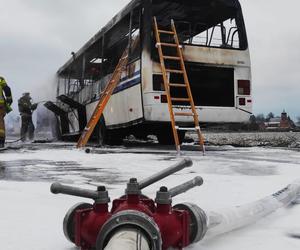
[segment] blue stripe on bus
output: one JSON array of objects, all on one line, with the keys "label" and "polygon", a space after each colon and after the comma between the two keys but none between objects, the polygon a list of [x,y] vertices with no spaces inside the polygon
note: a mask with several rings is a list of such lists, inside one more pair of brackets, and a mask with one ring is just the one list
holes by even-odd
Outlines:
[{"label": "blue stripe on bus", "polygon": [[116,87],[113,93],[114,94],[115,94],[123,90],[131,87],[135,85],[140,84],[141,80],[141,78],[139,77],[137,78],[132,80],[120,85]]},{"label": "blue stripe on bus", "polygon": [[[113,94],[117,93],[123,90],[131,87],[140,83],[141,81],[140,73],[141,71],[139,70],[135,72],[134,73],[130,78],[127,76],[123,78],[120,80],[120,84],[117,86],[113,92]],[[122,83],[123,80],[123,82],[127,80],[135,77],[136,76],[140,76],[136,78],[129,81],[125,83]]]}]

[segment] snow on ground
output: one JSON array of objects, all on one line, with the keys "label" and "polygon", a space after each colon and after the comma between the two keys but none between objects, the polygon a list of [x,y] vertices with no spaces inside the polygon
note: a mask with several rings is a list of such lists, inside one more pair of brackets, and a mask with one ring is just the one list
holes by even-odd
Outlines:
[{"label": "snow on ground", "polygon": [[[44,146],[37,149],[8,150],[0,154],[0,235],[1,249],[8,250],[73,250],[77,249],[65,239],[62,230],[62,221],[67,210],[75,203],[85,201],[91,202],[82,198],[51,194],[49,189],[52,182],[57,181],[86,188],[94,189],[97,184],[103,184],[107,186],[110,195],[113,199],[123,194],[126,182],[131,177],[136,177],[140,180],[178,161],[174,153],[161,154],[157,152],[149,153],[127,153],[123,151],[112,153],[88,154],[70,147],[66,148],[52,146],[48,148]],[[207,211],[228,207],[254,201],[277,191],[300,177],[300,152],[278,149],[221,147],[216,151],[208,151],[205,156],[196,151],[183,152],[185,155],[191,157],[194,163],[191,168],[187,168],[145,189],[144,193],[153,198],[157,189],[163,185],[172,187],[200,175],[204,180],[204,185],[174,198],[173,204],[181,202],[193,202]],[[289,237],[289,233],[300,233],[300,205],[295,205],[278,211],[258,222],[240,230],[226,234],[220,237],[193,245],[188,249],[207,250],[253,250],[280,249],[296,250],[300,249],[300,239]]]},{"label": "snow on ground", "polygon": [[[205,137],[206,141],[212,145],[230,145],[242,147],[260,146],[281,147],[285,147],[297,149],[300,149],[300,132],[273,132],[245,132],[241,133],[233,132],[224,133],[218,132],[219,133],[209,132],[205,132]],[[196,136],[192,135],[193,139]]]}]

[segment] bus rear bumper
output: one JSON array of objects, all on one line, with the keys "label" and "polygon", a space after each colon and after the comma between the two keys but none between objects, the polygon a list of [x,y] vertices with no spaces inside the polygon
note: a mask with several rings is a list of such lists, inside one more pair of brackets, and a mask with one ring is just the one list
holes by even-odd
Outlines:
[{"label": "bus rear bumper", "polygon": [[[224,107],[196,107],[197,112],[200,123],[243,123],[248,122],[251,115],[252,115],[251,108],[247,107],[248,108]],[[170,121],[170,117],[167,105],[150,105],[144,107],[144,115],[145,121],[166,122]],[[186,123],[193,122],[193,116],[178,116],[175,121]],[[191,112],[191,110],[183,106],[174,109],[174,112]]]}]

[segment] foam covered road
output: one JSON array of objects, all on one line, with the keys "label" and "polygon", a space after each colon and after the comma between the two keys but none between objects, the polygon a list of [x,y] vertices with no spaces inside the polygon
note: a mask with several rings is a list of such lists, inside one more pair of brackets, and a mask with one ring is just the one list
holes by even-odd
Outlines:
[{"label": "foam covered road", "polygon": [[[72,145],[56,144],[43,144],[8,150],[0,152],[0,235],[1,249],[10,250],[22,249],[27,250],[76,250],[74,246],[65,239],[62,230],[62,222],[66,211],[76,202],[89,201],[78,197],[51,194],[49,188],[52,182],[57,181],[64,183],[92,189],[101,184],[106,185],[112,199],[122,195],[127,181],[131,177],[144,178],[178,161],[173,150],[152,148],[118,148],[100,149],[93,153],[87,154],[83,151],[75,149]],[[197,151],[185,151],[183,155],[191,157],[194,163],[192,167],[188,168],[145,189],[145,194],[153,198],[157,189],[163,185],[172,187],[200,175],[205,180],[203,185],[175,198],[173,204],[181,202],[193,202],[207,211],[238,205],[260,199],[282,188],[300,177],[300,153],[296,151],[277,149],[226,147],[217,147],[207,152],[205,156]],[[248,250],[284,249],[293,250],[300,249],[300,205],[295,205],[278,211],[258,222],[240,230],[232,232],[212,240],[203,241],[193,246],[189,249],[222,250]]]}]

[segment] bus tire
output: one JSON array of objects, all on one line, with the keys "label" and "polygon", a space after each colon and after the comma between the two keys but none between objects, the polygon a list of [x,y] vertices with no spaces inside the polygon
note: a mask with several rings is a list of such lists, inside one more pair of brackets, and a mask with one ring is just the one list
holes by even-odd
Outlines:
[{"label": "bus tire", "polygon": [[102,115],[98,123],[97,128],[97,144],[100,146],[105,146],[103,145],[107,144],[107,129],[105,123],[104,117]]},{"label": "bus tire", "polygon": [[113,131],[107,131],[107,139],[106,141],[108,145],[116,146],[124,144],[123,143],[124,136],[120,133]]}]

